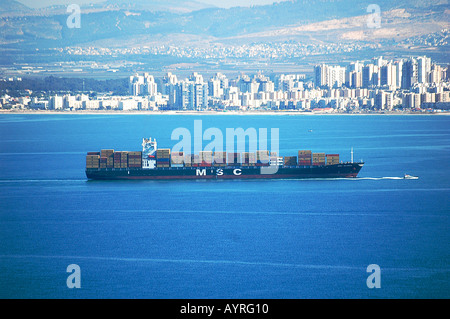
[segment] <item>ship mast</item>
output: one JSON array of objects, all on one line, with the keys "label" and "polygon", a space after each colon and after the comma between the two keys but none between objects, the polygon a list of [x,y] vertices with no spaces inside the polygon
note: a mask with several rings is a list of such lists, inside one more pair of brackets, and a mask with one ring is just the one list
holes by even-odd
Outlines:
[{"label": "ship mast", "polygon": [[351,163],[353,163],[353,146],[351,149]]}]

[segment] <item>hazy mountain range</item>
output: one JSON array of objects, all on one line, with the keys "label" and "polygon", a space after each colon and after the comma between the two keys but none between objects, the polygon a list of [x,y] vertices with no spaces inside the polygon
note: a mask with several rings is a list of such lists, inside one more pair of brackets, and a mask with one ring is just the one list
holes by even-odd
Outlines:
[{"label": "hazy mountain range", "polygon": [[102,3],[81,6],[81,28],[68,28],[66,22],[69,15],[66,11],[66,6],[54,6],[42,9],[31,9],[14,0],[0,0],[0,43],[9,47],[29,47],[38,48],[92,45],[100,42],[104,45],[127,45],[141,41],[158,42],[163,43],[176,39],[178,44],[200,40],[235,43],[274,41],[293,41],[331,43],[343,41],[371,41],[400,40],[416,36],[422,36],[448,28],[450,11],[447,0],[413,1],[400,0],[396,1],[380,0],[376,2],[380,8],[382,20],[381,28],[367,28],[368,7],[374,0],[307,0],[286,1],[263,6],[219,8],[197,1],[158,0],[154,1],[137,0],[133,1],[121,0],[109,0]]}]

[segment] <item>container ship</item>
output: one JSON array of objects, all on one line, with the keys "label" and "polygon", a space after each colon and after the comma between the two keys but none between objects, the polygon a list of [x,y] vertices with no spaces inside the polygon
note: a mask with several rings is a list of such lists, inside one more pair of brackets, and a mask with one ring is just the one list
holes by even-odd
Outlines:
[{"label": "container ship", "polygon": [[116,151],[112,149],[103,149],[99,152],[88,152],[86,156],[86,175],[88,179],[101,180],[138,180],[142,179],[163,180],[208,179],[295,179],[318,178],[355,178],[363,166],[363,162],[353,163],[353,150],[350,162],[340,162],[338,154],[314,153],[310,150],[299,150],[297,155],[280,157],[276,153],[265,150],[259,150],[254,153],[249,152],[235,153],[204,151],[197,154],[186,154],[182,152],[171,152],[171,149],[157,149],[157,140],[144,138],[142,145],[142,151]]}]

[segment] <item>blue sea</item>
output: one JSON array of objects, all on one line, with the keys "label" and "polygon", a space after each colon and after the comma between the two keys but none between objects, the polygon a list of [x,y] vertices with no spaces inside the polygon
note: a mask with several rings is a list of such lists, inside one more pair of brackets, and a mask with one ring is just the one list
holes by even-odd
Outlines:
[{"label": "blue sea", "polygon": [[[0,298],[276,298],[450,298],[450,116],[411,116],[356,116],[186,115],[32,115],[2,114],[0,120]],[[279,154],[296,155],[298,149],[310,149],[316,152],[339,153],[344,161],[350,160],[350,151],[353,147],[355,161],[363,160],[365,164],[357,179],[189,181],[88,181],[84,173],[86,152],[107,148],[132,151],[141,150],[142,137],[156,137],[159,148],[171,147],[178,142],[171,140],[172,130],[183,127],[193,131],[195,120],[202,120],[203,131],[214,126],[225,132],[225,128],[279,128]],[[73,263],[79,266],[81,288],[67,288],[67,267]],[[378,264],[380,288],[369,288],[367,266]],[[419,176],[419,180],[404,180],[404,173]]]}]

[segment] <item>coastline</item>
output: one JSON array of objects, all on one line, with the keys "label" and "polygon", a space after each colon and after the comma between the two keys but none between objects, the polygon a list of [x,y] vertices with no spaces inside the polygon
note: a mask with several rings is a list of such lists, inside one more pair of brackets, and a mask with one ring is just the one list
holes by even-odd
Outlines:
[{"label": "coastline", "polygon": [[12,114],[21,115],[38,114],[47,115],[51,114],[62,115],[193,115],[197,116],[210,115],[245,115],[286,116],[302,116],[321,115],[334,116],[338,115],[355,116],[388,115],[450,115],[450,111],[436,112],[431,113],[429,112],[381,112],[359,113],[347,113],[325,112],[309,112],[287,111],[225,111],[227,112],[219,111],[176,111],[172,110],[168,111],[150,111],[146,110],[142,111],[125,111],[103,110],[88,110],[66,111],[42,110],[0,110],[0,114]]}]

